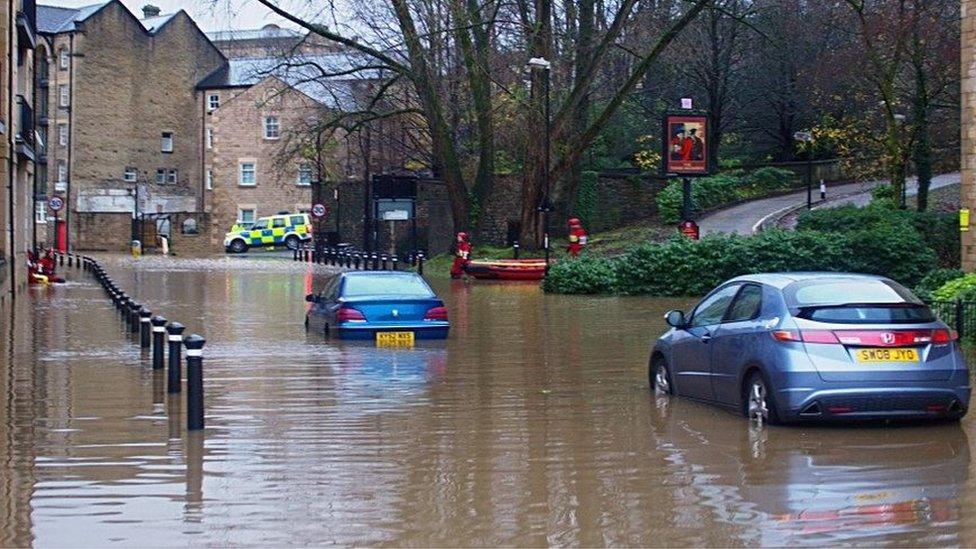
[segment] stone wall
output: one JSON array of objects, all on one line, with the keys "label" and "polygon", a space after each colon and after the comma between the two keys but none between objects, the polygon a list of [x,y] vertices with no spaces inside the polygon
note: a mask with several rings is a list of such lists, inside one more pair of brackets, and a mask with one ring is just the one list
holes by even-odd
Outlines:
[{"label": "stone wall", "polygon": [[[960,159],[962,176],[961,187],[961,207],[976,211],[976,0],[963,0],[961,4],[961,114],[962,118],[961,125],[962,136],[961,147],[963,153]],[[961,260],[962,268],[967,271],[976,270],[976,229],[971,215],[969,230],[962,232],[961,239],[962,256]]]}]

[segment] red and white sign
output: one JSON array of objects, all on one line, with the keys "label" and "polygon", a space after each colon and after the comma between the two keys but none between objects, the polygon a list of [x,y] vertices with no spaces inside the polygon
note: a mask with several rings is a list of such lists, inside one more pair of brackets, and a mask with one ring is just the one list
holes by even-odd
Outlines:
[{"label": "red and white sign", "polygon": [[48,206],[52,211],[57,212],[61,210],[64,205],[63,200],[59,197],[53,197],[49,199]]},{"label": "red and white sign", "polygon": [[313,216],[319,218],[323,217],[327,214],[327,210],[325,204],[317,203],[313,205],[311,212]]}]

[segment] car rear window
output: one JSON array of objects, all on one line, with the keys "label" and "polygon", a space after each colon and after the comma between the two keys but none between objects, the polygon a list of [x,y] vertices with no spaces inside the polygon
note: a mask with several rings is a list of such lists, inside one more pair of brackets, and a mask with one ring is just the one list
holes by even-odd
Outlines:
[{"label": "car rear window", "polygon": [[376,276],[350,276],[345,279],[342,295],[346,297],[356,297],[376,295],[395,295],[432,297],[433,293],[423,279],[414,275],[380,275]]},{"label": "car rear window", "polygon": [[907,289],[893,281],[865,279],[824,279],[803,281],[787,287],[784,293],[789,306],[796,311],[797,316],[816,321],[838,323],[921,323],[934,321],[935,317],[931,310]]}]

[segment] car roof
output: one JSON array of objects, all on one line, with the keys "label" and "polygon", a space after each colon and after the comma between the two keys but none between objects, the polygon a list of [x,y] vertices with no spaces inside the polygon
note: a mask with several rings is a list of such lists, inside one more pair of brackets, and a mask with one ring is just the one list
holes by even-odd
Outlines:
[{"label": "car roof", "polygon": [[760,273],[740,276],[727,281],[730,282],[752,282],[766,285],[780,289],[784,288],[792,283],[815,279],[846,280],[888,280],[884,277],[874,275],[853,273],[831,272],[783,272],[781,273]]},{"label": "car roof", "polygon": [[340,273],[340,276],[345,277],[354,277],[373,276],[377,277],[384,276],[404,276],[419,277],[419,273],[404,271],[351,271],[349,272],[344,272]]}]

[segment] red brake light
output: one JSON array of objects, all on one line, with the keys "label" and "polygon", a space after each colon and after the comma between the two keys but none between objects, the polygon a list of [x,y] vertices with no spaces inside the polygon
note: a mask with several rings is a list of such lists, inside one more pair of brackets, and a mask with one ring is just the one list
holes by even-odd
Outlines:
[{"label": "red brake light", "polygon": [[933,331],[931,340],[933,344],[947,344],[958,339],[958,334],[955,330],[945,329],[938,329]]},{"label": "red brake light", "polygon": [[826,330],[805,330],[801,332],[794,330],[780,330],[771,332],[773,336],[777,341],[786,342],[798,342],[835,344],[839,342],[833,332]]},{"label": "red brake light", "polygon": [[424,318],[425,321],[448,321],[448,310],[444,307],[440,306],[438,307],[434,307],[428,310]]},{"label": "red brake light", "polygon": [[771,334],[776,341],[786,342],[798,342],[802,341],[799,331],[787,330],[779,330],[771,332]]},{"label": "red brake light", "polygon": [[336,313],[336,318],[337,322],[365,322],[366,320],[362,312],[354,308],[348,307],[342,307]]}]

